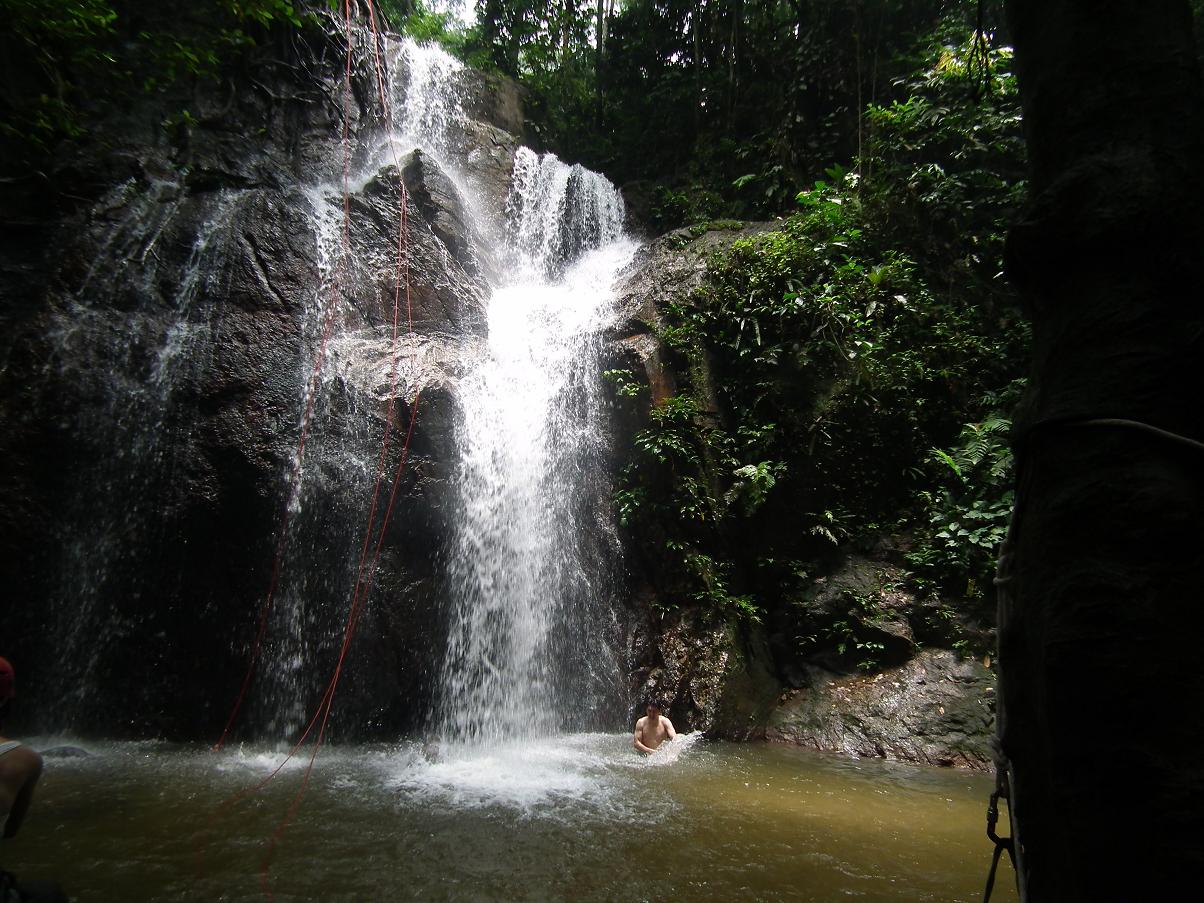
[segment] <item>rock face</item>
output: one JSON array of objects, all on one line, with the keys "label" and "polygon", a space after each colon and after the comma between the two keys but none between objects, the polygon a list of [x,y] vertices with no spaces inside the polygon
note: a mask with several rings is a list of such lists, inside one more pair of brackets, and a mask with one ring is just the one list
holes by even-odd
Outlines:
[{"label": "rock face", "polygon": [[[391,165],[384,167],[350,201],[350,234],[356,265],[356,279],[364,293],[363,299],[374,309],[377,323],[389,316],[398,285],[406,296],[400,299],[415,331],[448,335],[480,335],[484,333],[486,289],[458,193],[433,159],[417,150],[406,159],[400,172]],[[408,198],[404,247],[399,250],[400,189],[404,184]]]},{"label": "rock face", "polygon": [[857,756],[874,757],[943,766],[956,765],[980,769],[993,767],[990,739],[994,725],[994,676],[982,663],[972,659],[960,659],[948,650],[923,650],[904,665],[872,675],[837,675],[816,670],[810,675],[810,687],[789,690],[769,718],[765,733],[766,738]]},{"label": "rock face", "polygon": [[461,268],[477,268],[476,257],[473,253],[468,224],[459,195],[446,175],[431,158],[420,150],[415,150],[407,158],[400,176],[418,210],[442,245]]},{"label": "rock face", "polygon": [[[423,717],[443,619],[438,553],[447,535],[446,486],[456,443],[454,385],[483,346],[486,259],[453,179],[420,151],[349,186],[349,236],[341,235],[344,159],[363,166],[382,127],[368,55],[356,58],[352,107],[339,105],[340,56],[313,35],[298,59],[187,100],[197,124],[163,130],[164,112],[150,106],[116,113],[92,145],[63,156],[44,185],[4,181],[5,240],[0,248],[0,451],[7,465],[0,487],[0,556],[6,596],[0,616],[6,654],[22,668],[24,729],[63,728],[114,735],[216,738],[239,689],[262,611],[270,628],[243,723],[275,736],[302,717],[320,697],[351,604],[378,471],[391,479],[410,435],[395,512],[371,573],[378,590],[367,599],[333,729],[348,736],[395,735]],[[485,122],[469,122],[459,140],[465,168],[503,206],[517,138]],[[521,133],[521,96],[500,80],[465,90],[475,113]],[[402,334],[395,377],[392,333],[396,301]],[[399,253],[402,184],[409,200]],[[114,723],[110,701],[118,699],[126,719]]]},{"label": "rock face", "polygon": [[645,699],[659,699],[668,702],[668,714],[679,731],[705,730],[712,736],[739,740],[764,738],[766,721],[776,702],[780,685],[770,668],[771,663],[761,632],[717,619],[708,619],[695,612],[679,612],[660,620],[651,619],[633,634],[636,667],[632,674],[633,696],[641,709]]},{"label": "rock face", "polygon": [[[990,764],[994,724],[992,674],[985,665],[944,648],[925,648],[925,642],[948,642],[948,609],[916,592],[903,566],[907,537],[883,537],[875,549],[831,548],[802,582],[775,589],[780,603],[765,611],[760,621],[727,618],[698,604],[682,584],[679,564],[663,551],[673,532],[645,516],[629,536],[627,558],[638,609],[654,613],[633,638],[633,695],[667,697],[671,717],[680,729],[703,729],[713,736],[792,742],[846,754],[887,757],[914,762],[982,768]],[[708,259],[739,239],[775,228],[773,223],[715,223],[676,230],[652,242],[641,252],[619,289],[620,320],[609,336],[609,368],[627,374],[614,391],[618,448],[632,448],[635,435],[649,425],[651,411],[679,393],[690,396],[695,427],[702,431],[726,423],[711,362],[696,350],[689,359],[663,342],[669,306],[690,307],[693,293],[708,288]],[[718,483],[713,466],[701,455],[699,480]]]}]

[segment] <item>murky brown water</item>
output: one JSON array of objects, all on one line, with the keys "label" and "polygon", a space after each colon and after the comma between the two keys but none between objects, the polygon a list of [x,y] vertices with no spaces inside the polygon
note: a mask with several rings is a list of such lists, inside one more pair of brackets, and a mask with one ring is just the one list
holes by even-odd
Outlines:
[{"label": "murky brown water", "polygon": [[[302,805],[275,853],[268,875],[277,901],[483,900],[487,901],[752,900],[980,901],[991,848],[983,833],[989,778],[970,773],[825,757],[794,748],[685,741],[677,756],[636,757],[626,735],[572,735],[485,756],[449,753],[431,763],[417,745],[323,749]],[[0,845],[0,864],[22,876],[56,878],[81,902],[266,900],[258,882],[267,844],[299,787],[304,763],[290,764],[268,788],[213,823],[220,802],[268,773],[281,756],[264,750],[224,752],[148,744],[84,744],[96,753],[87,759],[50,759],[30,817],[20,837]],[[1005,862],[994,899],[1015,901],[1014,876]],[[203,849],[202,872],[194,866]]]}]

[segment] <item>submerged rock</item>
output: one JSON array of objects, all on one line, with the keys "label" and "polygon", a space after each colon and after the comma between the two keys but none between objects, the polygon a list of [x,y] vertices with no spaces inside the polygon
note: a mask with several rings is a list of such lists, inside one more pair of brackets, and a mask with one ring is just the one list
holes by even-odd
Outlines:
[{"label": "submerged rock", "polygon": [[44,758],[54,759],[55,758],[82,758],[91,757],[93,754],[87,750],[78,746],[62,745],[45,749],[40,751],[40,755]]}]

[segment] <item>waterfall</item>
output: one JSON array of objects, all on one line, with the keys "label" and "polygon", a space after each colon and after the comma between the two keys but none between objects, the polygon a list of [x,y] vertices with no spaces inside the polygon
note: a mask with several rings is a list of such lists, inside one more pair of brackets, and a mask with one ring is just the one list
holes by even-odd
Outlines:
[{"label": "waterfall", "polygon": [[[448,504],[452,535],[443,551],[446,640],[435,676],[428,722],[443,741],[473,747],[558,730],[609,725],[624,707],[621,628],[615,609],[617,544],[611,522],[600,340],[612,312],[612,284],[636,247],[623,233],[624,205],[616,188],[597,173],[519,147],[503,211],[491,210],[464,162],[471,149],[462,97],[463,65],[439,48],[390,39],[386,55],[390,68],[386,126],[356,153],[365,165],[350,178],[356,193],[416,150],[435,162],[450,181],[463,207],[473,252],[488,283],[487,336],[455,387],[457,458],[452,463]],[[313,592],[290,590],[278,618],[272,706],[284,706],[304,655],[301,629]],[[341,186],[326,185],[308,192],[324,283],[334,277],[342,210]],[[344,325],[334,344],[349,356],[380,354],[382,344]],[[333,466],[364,469],[370,442],[357,455],[341,452]],[[320,435],[306,462],[302,490],[324,454]],[[327,363],[318,391],[328,392],[338,366]],[[313,337],[319,330],[320,310],[315,305],[306,330]],[[541,722],[552,708],[559,712],[554,727]],[[360,493],[369,480],[366,472],[353,482]],[[299,723],[300,710],[275,716]]]},{"label": "waterfall", "polygon": [[[572,179],[573,170],[550,156],[529,164],[544,176],[514,183],[510,282],[494,290],[489,309],[489,355],[462,384],[463,436],[457,483],[458,534],[450,566],[454,605],[449,646],[442,673],[439,724],[445,739],[480,743],[548,733],[547,714],[556,712],[555,727],[588,724],[616,700],[619,672],[610,595],[614,590],[600,533],[607,529],[608,489],[604,476],[605,430],[601,393],[598,334],[608,321],[611,283],[634,249],[620,232],[621,214],[599,219],[597,211],[622,214],[616,190],[599,179]],[[574,259],[566,249],[574,245],[590,249]]]},{"label": "waterfall", "polygon": [[[28,512],[50,511],[25,591],[45,595],[44,615],[26,605],[14,629],[45,669],[34,676],[47,728],[192,737],[223,724],[237,692],[236,736],[280,739],[300,733],[328,685],[358,585],[373,584],[339,692],[339,731],[380,737],[422,727],[451,743],[480,744],[563,730],[611,726],[624,707],[621,625],[616,604],[619,544],[611,520],[600,343],[612,312],[612,283],[635,249],[624,233],[621,195],[599,174],[523,148],[499,128],[467,116],[465,103],[479,101],[470,72],[441,49],[390,36],[381,39],[385,99],[378,99],[373,36],[354,33],[355,109],[322,108],[272,125],[271,143],[251,152],[227,130],[197,133],[188,168],[150,148],[133,173],[82,212],[22,343],[21,450],[46,458],[19,472]],[[411,183],[403,251],[413,288],[414,331],[393,345],[391,319],[398,278],[399,175]],[[364,555],[369,512],[401,471],[401,493],[379,556]],[[414,459],[401,468],[401,447],[413,423]],[[534,726],[552,707],[560,712],[554,725]],[[114,728],[111,708],[131,713]],[[343,78],[336,60],[325,76]]]},{"label": "waterfall", "polygon": [[[434,722],[443,740],[473,744],[489,743],[600,723],[622,703],[609,516],[609,487],[604,476],[606,444],[598,338],[610,317],[613,281],[636,247],[622,232],[623,206],[619,192],[600,175],[521,147],[516,156],[501,248],[492,249],[501,262],[489,299],[487,353],[460,383],[460,452],[455,474],[454,518],[457,528],[447,565],[451,603],[448,644],[441,670]],[[450,58],[438,50],[407,45],[411,92],[400,111],[406,134],[430,142],[433,154],[445,154],[447,122],[457,115],[454,94],[434,92],[428,72],[441,72],[446,86]],[[422,130],[428,122],[435,128],[429,138]]]}]

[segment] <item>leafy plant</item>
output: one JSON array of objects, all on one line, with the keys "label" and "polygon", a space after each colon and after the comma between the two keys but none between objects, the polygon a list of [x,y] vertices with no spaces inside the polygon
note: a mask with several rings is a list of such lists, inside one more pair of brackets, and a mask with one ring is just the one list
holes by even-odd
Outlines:
[{"label": "leafy plant", "polygon": [[[959,444],[950,450],[932,449],[931,464],[945,488],[921,491],[918,496],[925,508],[928,528],[907,558],[917,571],[946,593],[953,593],[970,602],[982,602],[991,578],[998,550],[1007,533],[1014,497],[1012,486],[1012,456],[1008,442],[1011,420],[1000,413],[979,422],[966,424],[959,435]],[[994,404],[1015,400],[1021,387],[1018,381],[990,399]]]}]

